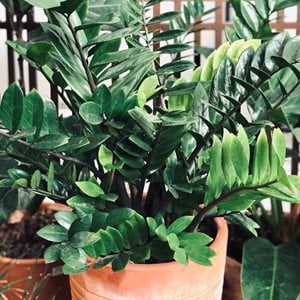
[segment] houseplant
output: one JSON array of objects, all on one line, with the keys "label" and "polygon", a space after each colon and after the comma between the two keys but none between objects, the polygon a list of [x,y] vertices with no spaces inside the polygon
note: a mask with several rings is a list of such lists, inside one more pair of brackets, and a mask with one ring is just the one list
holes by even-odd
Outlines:
[{"label": "houseplant", "polygon": [[[45,258],[49,263],[60,259],[64,262],[63,271],[68,274],[84,273],[71,276],[74,299],[96,294],[86,283],[96,280],[99,287],[105,287],[99,278],[107,276],[111,284],[110,293],[96,296],[110,298],[139,297],[140,285],[122,291],[116,287],[127,280],[126,275],[133,269],[137,272],[140,266],[154,270],[160,267],[172,270],[165,279],[160,278],[159,284],[165,284],[165,291],[151,278],[152,297],[185,297],[188,290],[198,299],[201,292],[203,299],[220,299],[225,259],[226,241],[220,248],[224,250],[214,257],[214,247],[206,246],[213,240],[202,232],[204,219],[242,210],[265,197],[276,194],[276,199],[299,202],[299,179],[285,174],[282,161],[285,148],[283,134],[268,119],[268,115],[281,107],[299,86],[298,56],[297,51],[287,57],[285,52],[291,49],[285,44],[295,42],[289,36],[282,40],[277,37],[260,45],[260,40],[227,44],[218,49],[202,67],[196,69],[190,82],[182,78],[176,80],[174,74],[194,67],[193,63],[181,59],[179,54],[190,46],[178,42],[177,38],[185,33],[186,26],[197,13],[203,11],[202,1],[187,4],[184,19],[179,18],[179,12],[172,12],[148,19],[145,11],[160,1],[153,0],[142,4],[132,1],[97,2],[75,1],[42,2],[50,22],[42,25],[43,33],[34,34],[28,43],[20,42],[8,42],[21,55],[44,74],[51,83],[57,86],[62,100],[70,110],[72,116],[58,117],[52,101],[44,98],[34,90],[24,97],[2,97],[1,113],[4,128],[1,132],[1,146],[11,155],[30,166],[28,178],[23,178],[22,185],[58,201],[66,202],[74,210],[57,216],[58,225],[49,225],[37,232],[41,236],[55,243],[45,251]],[[220,259],[221,270],[210,269],[208,278],[220,288],[204,286],[205,294],[199,287],[201,283],[200,275],[194,276],[194,270],[200,267],[192,262],[208,266]],[[239,111],[243,103],[252,103],[255,99],[264,100],[263,113],[253,122],[247,121]],[[171,286],[171,278],[180,278],[190,267],[193,273],[192,285]],[[168,28],[152,37],[151,24],[170,20]],[[160,60],[163,53],[171,53],[171,62],[160,66]],[[286,70],[292,70],[288,83],[285,88],[281,81]],[[153,52],[153,43],[170,42]],[[125,50],[119,51],[121,40],[126,42]],[[88,270],[91,264],[104,270]],[[77,280],[82,281],[83,293],[78,287]],[[223,225],[218,227],[223,233],[227,229]],[[174,268],[182,272],[174,277]],[[31,4],[41,5],[37,1],[29,0]],[[146,264],[126,265],[130,262]],[[116,15],[110,14],[112,6]]]}]

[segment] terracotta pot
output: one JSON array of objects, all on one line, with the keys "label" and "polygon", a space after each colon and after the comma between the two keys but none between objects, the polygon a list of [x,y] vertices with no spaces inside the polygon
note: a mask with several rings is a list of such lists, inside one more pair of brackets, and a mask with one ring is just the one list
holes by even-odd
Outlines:
[{"label": "terracotta pot", "polygon": [[242,300],[241,281],[240,282],[241,268],[241,263],[240,263],[234,259],[227,257],[226,260],[225,273],[224,280],[223,295],[222,300]]},{"label": "terracotta pot", "polygon": [[[0,273],[6,274],[0,278],[0,288],[4,286],[8,283],[12,285],[10,287],[7,291],[3,292],[7,299],[11,300],[24,299],[29,299],[28,295],[32,294],[41,296],[37,299],[43,300],[56,299],[60,300],[62,299],[66,300],[71,299],[69,289],[68,277],[61,274],[60,268],[58,264],[52,264],[46,265],[44,259],[14,259],[0,256]],[[58,204],[43,202],[40,209],[47,209],[55,211],[67,210],[68,207]]]},{"label": "terracotta pot", "polygon": [[98,300],[102,299],[111,300],[129,300],[133,299],[137,300],[141,299],[146,300],[164,300],[168,299],[173,300],[186,299],[209,300],[220,300],[222,295],[222,291],[226,254],[228,231],[227,224],[223,218],[216,218],[217,230],[217,235],[211,247],[218,254],[212,259],[213,267],[208,267],[201,266],[190,261],[187,267],[175,262],[157,264],[129,264],[124,270],[117,272],[113,272],[110,266],[98,270],[90,269],[84,273],[70,276],[71,290],[73,300]]}]

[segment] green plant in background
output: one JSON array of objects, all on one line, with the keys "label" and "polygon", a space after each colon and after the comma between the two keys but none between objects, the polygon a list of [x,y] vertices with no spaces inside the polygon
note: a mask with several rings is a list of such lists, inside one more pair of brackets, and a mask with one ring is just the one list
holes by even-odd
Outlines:
[{"label": "green plant in background", "polygon": [[246,242],[244,246],[242,265],[242,273],[241,277],[242,281],[243,299],[256,299],[257,297],[275,299],[281,299],[285,297],[288,299],[296,299],[299,294],[300,287],[299,282],[300,271],[298,267],[300,262],[299,229],[299,214],[295,219],[284,212],[281,202],[271,198],[271,211],[267,211],[265,205],[261,203],[256,203],[251,209],[254,219],[259,225],[259,237],[253,238]]},{"label": "green plant in background", "polygon": [[[253,2],[246,0],[231,0],[230,2],[234,9],[235,13],[233,20],[234,29],[227,27],[225,31],[228,41],[238,44],[240,39],[248,40],[251,39],[257,39],[268,40],[275,35],[277,36],[268,47],[275,49],[276,47],[278,52],[282,51],[282,46],[289,41],[286,51],[285,56],[289,60],[294,60],[293,56],[294,50],[299,48],[299,36],[291,40],[288,32],[278,34],[272,25],[271,21],[276,19],[276,13],[280,10],[299,5],[300,2],[296,0],[270,0],[260,0]],[[298,125],[299,119],[298,98],[297,100],[298,89],[293,96],[288,99],[278,110],[269,114],[269,118],[274,122],[280,126],[284,125],[288,127],[299,143],[300,139]],[[261,112],[259,107],[264,107],[264,102],[261,98],[260,101],[250,102],[251,112],[255,119]],[[284,70],[281,75],[281,82],[284,88],[294,74],[288,70]],[[265,53],[266,49],[261,48],[262,53],[256,59],[253,63],[254,67],[257,67],[257,63],[260,57]],[[278,87],[277,82],[272,82],[271,88],[275,94]],[[267,55],[266,59],[270,61],[266,64],[266,68],[270,68],[272,64],[271,56]],[[273,51],[272,55],[276,55]],[[267,48],[267,53],[269,52]]]},{"label": "green plant in background", "polygon": [[[152,18],[147,18],[147,11],[155,4],[162,1],[153,0],[141,4],[133,0],[107,1],[76,1],[42,2],[49,20],[29,42],[7,42],[23,57],[44,74],[48,81],[58,87],[61,99],[70,110],[70,116],[58,116],[54,103],[34,90],[24,97],[16,84],[11,85],[3,95],[0,110],[3,127],[1,131],[1,146],[8,154],[18,158],[23,164],[17,168],[26,173],[15,183],[60,202],[65,202],[72,208],[72,212],[60,212],[55,215],[58,224],[45,226],[37,234],[55,243],[45,251],[46,262],[62,259],[64,273],[77,273],[87,270],[86,255],[96,259],[95,269],[111,263],[115,271],[125,268],[128,262],[161,262],[174,260],[186,265],[189,260],[205,265],[211,265],[210,259],[215,253],[207,246],[212,239],[200,231],[204,218],[238,212],[269,196],[274,196],[280,201],[299,202],[299,177],[288,176],[284,170],[285,144],[283,135],[270,120],[269,115],[279,109],[295,92],[299,85],[300,76],[297,50],[287,57],[287,40],[283,41],[280,50],[272,45],[278,36],[261,44],[257,39],[245,43],[242,53],[230,49],[232,45],[221,46],[202,68],[195,70],[191,80],[174,78],[177,73],[194,68],[194,64],[176,55],[166,64],[161,64],[160,58],[166,53],[177,54],[188,48],[179,42],[186,31],[173,25],[181,22],[178,11]],[[248,120],[241,114],[241,106],[264,100],[262,110],[254,120]],[[160,32],[152,32],[151,23],[172,20],[168,28]],[[286,69],[292,72],[287,85],[279,84]],[[203,1],[195,1],[186,8],[197,11]],[[153,52],[153,46],[161,42],[167,43]],[[274,81],[280,88],[272,89]],[[29,1],[38,6],[38,1]]]}]

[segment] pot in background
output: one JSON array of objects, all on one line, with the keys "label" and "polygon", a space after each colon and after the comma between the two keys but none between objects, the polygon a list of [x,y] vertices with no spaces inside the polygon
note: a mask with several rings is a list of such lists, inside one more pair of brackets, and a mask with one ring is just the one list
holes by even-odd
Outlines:
[{"label": "pot in background", "polygon": [[[5,275],[0,277],[0,289],[10,283],[11,285],[8,290],[4,291],[4,295],[8,300],[29,299],[29,295],[40,295],[39,300],[47,300],[51,299],[64,300],[71,300],[69,288],[68,277],[62,274],[60,268],[59,264],[45,264],[44,258],[38,259],[18,259],[0,256],[0,273]],[[55,211],[68,210],[69,208],[61,204],[47,202],[43,202],[40,209],[43,209]]]}]

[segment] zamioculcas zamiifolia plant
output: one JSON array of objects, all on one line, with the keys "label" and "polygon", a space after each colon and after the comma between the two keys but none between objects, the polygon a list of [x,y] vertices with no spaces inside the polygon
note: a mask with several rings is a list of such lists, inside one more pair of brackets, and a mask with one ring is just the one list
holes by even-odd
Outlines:
[{"label": "zamioculcas zamiifolia plant", "polygon": [[[93,268],[102,268],[111,263],[114,271],[123,270],[129,262],[140,263],[168,262],[174,260],[186,266],[189,260],[207,266],[211,265],[210,259],[216,254],[209,246],[213,239],[201,231],[203,222],[211,217],[221,216],[244,210],[255,202],[271,196],[281,201],[300,202],[299,177],[287,175],[283,167],[285,152],[284,136],[270,120],[270,116],[280,111],[282,105],[292,96],[299,86],[299,52],[290,44],[299,43],[297,39],[281,34],[263,43],[259,40],[228,42],[215,51],[203,66],[195,70],[191,79],[176,78],[177,73],[194,68],[193,62],[179,58],[190,45],[182,43],[182,36],[188,34],[186,24],[199,21],[198,17],[204,14],[202,1],[188,2],[183,18],[179,12],[168,12],[152,18],[148,16],[148,10],[161,1],[92,1],[60,1],[43,3],[48,20],[29,41],[7,42],[58,89],[60,97],[69,110],[69,116],[58,116],[54,102],[42,96],[35,90],[24,96],[16,84],[11,85],[4,94],[1,104],[1,148],[23,163],[20,167],[24,173],[17,183],[37,193],[68,204],[73,211],[56,213],[57,224],[49,224],[38,232],[40,236],[55,243],[45,251],[45,261],[52,262],[60,259],[64,262],[63,271],[67,273],[80,273],[88,270],[90,264],[86,256],[95,259]],[[258,104],[251,120],[242,114],[242,106],[254,107]],[[151,25],[166,21],[169,25],[160,32]],[[162,65],[162,59],[166,54],[170,55],[171,62]],[[30,0],[32,4],[40,5],[39,1]]]}]

